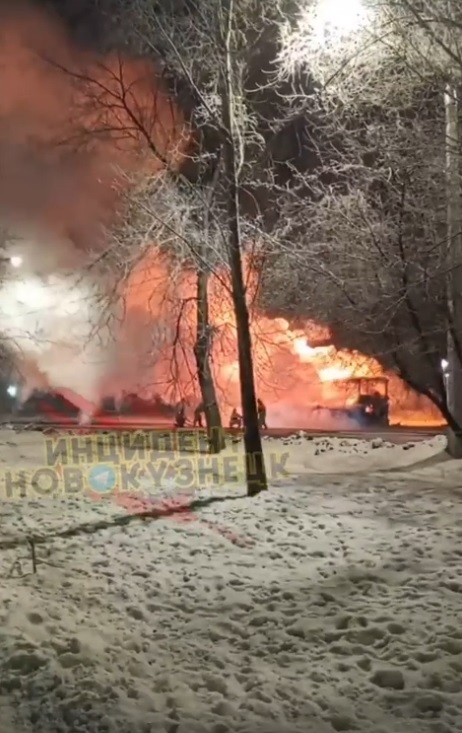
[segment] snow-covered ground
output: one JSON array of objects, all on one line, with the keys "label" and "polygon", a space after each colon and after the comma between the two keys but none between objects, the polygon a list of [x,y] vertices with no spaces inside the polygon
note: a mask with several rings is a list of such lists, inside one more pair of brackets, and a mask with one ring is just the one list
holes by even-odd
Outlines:
[{"label": "snow-covered ground", "polygon": [[[264,495],[247,500],[240,485],[218,486],[200,492],[201,497],[218,499],[195,512],[142,520],[127,513],[124,502],[83,496],[3,502],[0,509],[0,733],[281,733],[332,733],[337,730],[370,733],[450,733],[462,730],[462,483],[454,461],[439,462],[442,438],[406,447],[298,439],[265,443],[266,451],[289,450],[287,480],[278,479]],[[36,436],[0,433],[1,463],[35,461],[44,453]],[[27,537],[35,537],[36,574]]]}]

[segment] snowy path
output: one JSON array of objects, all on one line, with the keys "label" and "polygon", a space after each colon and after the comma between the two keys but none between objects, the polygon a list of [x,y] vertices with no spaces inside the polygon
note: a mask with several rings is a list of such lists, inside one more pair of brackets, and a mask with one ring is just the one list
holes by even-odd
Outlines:
[{"label": "snowy path", "polygon": [[[462,505],[458,496],[388,475],[369,479],[312,477],[308,485],[274,489],[253,501],[238,498],[203,509],[200,521],[181,523],[173,518],[126,524],[81,537],[50,542],[48,564],[39,564],[37,576],[7,577],[19,556],[23,572],[31,570],[26,548],[0,552],[0,733],[227,733],[328,733],[352,730],[367,733],[448,733],[462,730]],[[20,537],[26,531],[50,531],[121,512],[113,505],[77,500],[1,505],[0,538]],[[37,547],[39,559],[44,557],[44,547]],[[246,541],[231,542],[233,534]]]}]

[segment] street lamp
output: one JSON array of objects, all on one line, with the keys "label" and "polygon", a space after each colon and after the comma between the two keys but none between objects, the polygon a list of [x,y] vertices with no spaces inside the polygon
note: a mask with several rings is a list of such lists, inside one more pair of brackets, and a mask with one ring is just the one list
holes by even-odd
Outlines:
[{"label": "street lamp", "polygon": [[371,20],[371,15],[362,0],[319,0],[315,7],[311,22],[311,28],[312,42],[319,47],[326,45],[336,45],[341,43],[345,38],[354,34],[366,26]]},{"label": "street lamp", "polygon": [[16,268],[20,268],[23,263],[23,259],[19,256],[15,255],[13,256],[0,256],[0,263],[4,263],[9,264],[13,267]]}]

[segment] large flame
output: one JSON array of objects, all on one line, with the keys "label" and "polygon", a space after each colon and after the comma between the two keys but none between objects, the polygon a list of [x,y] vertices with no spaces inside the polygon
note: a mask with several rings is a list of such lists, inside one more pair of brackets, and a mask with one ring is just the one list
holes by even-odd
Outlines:
[{"label": "large flame", "polygon": [[[318,408],[338,408],[352,403],[357,397],[344,381],[354,377],[376,377],[385,376],[379,362],[355,352],[337,349],[332,345],[329,331],[310,321],[295,329],[283,318],[272,319],[253,309],[251,325],[258,395],[267,403],[270,422],[281,427],[332,425],[333,419],[329,413]],[[130,387],[147,395],[159,394],[170,403],[186,397],[192,407],[199,399],[193,350],[196,329],[195,274],[190,272],[174,277],[167,263],[147,257],[133,274],[127,292],[128,309],[137,321],[136,346],[126,333],[125,360],[119,373],[119,385],[137,373],[137,381]],[[210,320],[214,330],[212,356],[214,374],[220,403],[225,416],[240,403],[240,394],[236,331],[229,285],[225,274],[210,279]],[[394,374],[387,374],[391,404],[391,422],[397,424],[419,426],[442,424],[441,416],[429,401],[413,392]],[[252,280],[248,274],[250,296],[252,289]],[[346,423],[344,428],[358,426]]]}]

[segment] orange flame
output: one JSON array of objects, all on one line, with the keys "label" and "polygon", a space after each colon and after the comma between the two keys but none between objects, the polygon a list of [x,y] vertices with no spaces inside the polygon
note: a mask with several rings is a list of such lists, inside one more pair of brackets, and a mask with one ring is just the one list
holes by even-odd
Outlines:
[{"label": "orange flame", "polygon": [[[267,403],[270,419],[282,427],[309,426],[316,406],[343,407],[353,400],[343,381],[355,377],[373,377],[388,376],[392,423],[417,426],[442,424],[441,416],[429,401],[413,392],[394,374],[385,374],[378,362],[359,353],[337,349],[332,344],[324,345],[331,338],[328,330],[309,320],[296,330],[283,318],[272,319],[254,310],[251,323],[256,379],[259,396]],[[164,341],[153,344],[149,370],[145,361],[145,375],[137,386],[147,394],[159,394],[170,402],[186,396],[192,406],[199,399],[193,350],[196,326],[195,275],[191,272],[173,277],[167,262],[144,260],[133,274],[127,293],[129,308],[144,310],[150,325],[163,333]],[[212,355],[213,367],[220,404],[226,418],[233,406],[240,406],[240,394],[236,331],[230,291],[226,274],[210,279],[210,320],[214,327]]]}]

